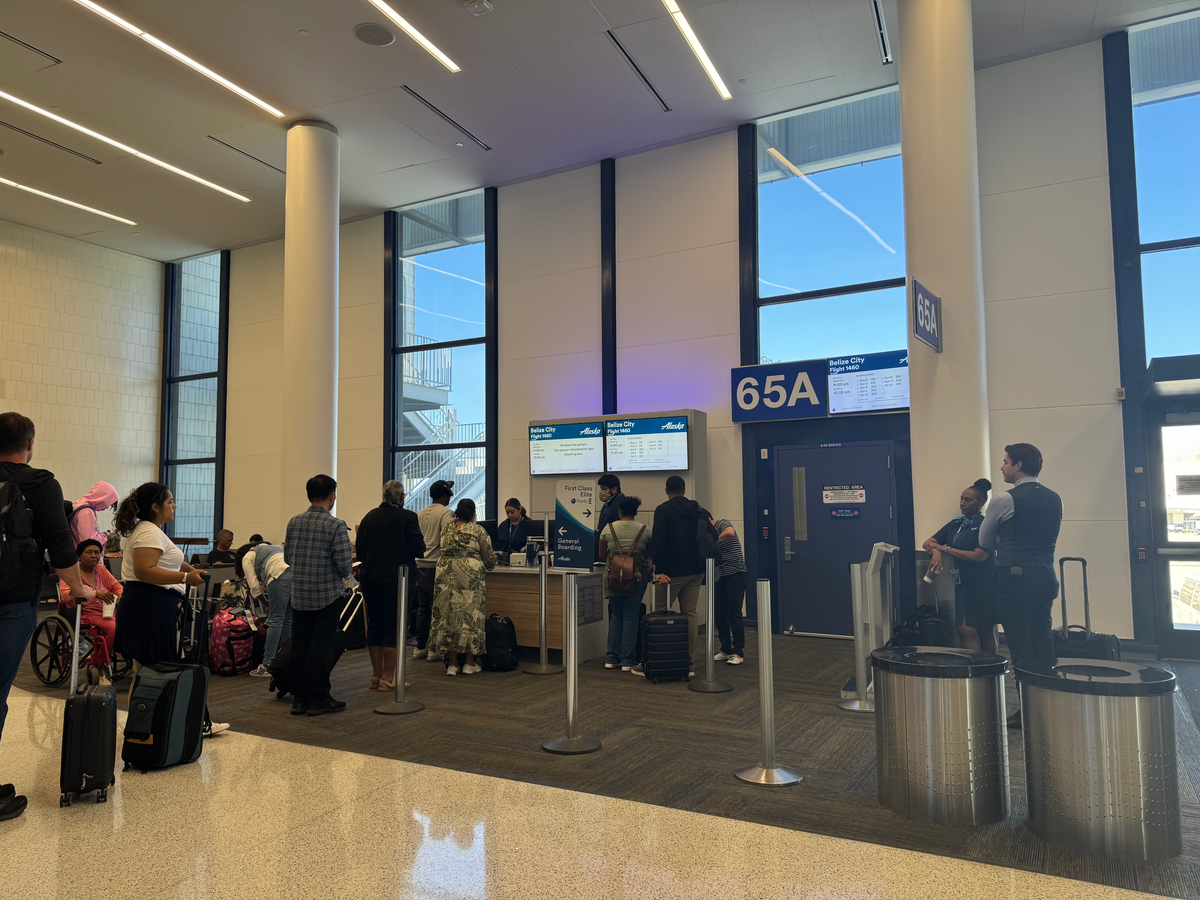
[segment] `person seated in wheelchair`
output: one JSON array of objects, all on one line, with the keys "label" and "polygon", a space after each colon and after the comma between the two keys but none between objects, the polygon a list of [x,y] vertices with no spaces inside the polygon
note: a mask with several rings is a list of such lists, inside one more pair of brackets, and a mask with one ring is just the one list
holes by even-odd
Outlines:
[{"label": "person seated in wheelchair", "polygon": [[[123,587],[101,562],[102,546],[98,540],[88,539],[77,544],[80,574],[84,584],[95,591],[94,598],[86,601],[81,612],[81,625],[93,632],[94,649],[89,662],[100,667],[102,684],[110,684],[108,676],[111,670],[113,646],[116,632],[115,607],[123,591]],[[73,622],[75,606],[69,586],[64,582],[60,582],[59,614]]]}]

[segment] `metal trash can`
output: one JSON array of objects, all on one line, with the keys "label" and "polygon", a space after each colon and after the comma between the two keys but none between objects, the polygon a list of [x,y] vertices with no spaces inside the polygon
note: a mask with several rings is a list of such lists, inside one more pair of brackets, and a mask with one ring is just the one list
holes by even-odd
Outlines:
[{"label": "metal trash can", "polygon": [[913,819],[948,824],[987,824],[1004,820],[1009,815],[1010,803],[1004,682],[1009,663],[1003,656],[959,649],[936,647],[900,647],[875,650],[871,653],[875,687],[878,789],[879,802],[898,814]]},{"label": "metal trash can", "polygon": [[1015,670],[1022,703],[1029,828],[1048,842],[1085,854],[1131,860],[1166,860],[1182,853],[1182,832],[1174,714],[1175,674],[1139,663],[1062,658],[1025,664]]}]

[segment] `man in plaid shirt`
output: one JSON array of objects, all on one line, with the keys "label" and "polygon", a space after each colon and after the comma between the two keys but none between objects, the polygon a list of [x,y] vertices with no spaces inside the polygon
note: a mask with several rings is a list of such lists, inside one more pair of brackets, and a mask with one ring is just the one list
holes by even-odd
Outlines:
[{"label": "man in plaid shirt", "polygon": [[284,556],[292,574],[293,621],[289,675],[294,697],[292,714],[316,716],[345,709],[346,703],[330,696],[330,673],[334,663],[332,657],[334,637],[338,629],[345,579],[351,575],[352,552],[346,523],[330,514],[336,500],[336,480],[324,474],[309,479],[306,486],[310,506],[307,511],[292,518],[287,525]]}]

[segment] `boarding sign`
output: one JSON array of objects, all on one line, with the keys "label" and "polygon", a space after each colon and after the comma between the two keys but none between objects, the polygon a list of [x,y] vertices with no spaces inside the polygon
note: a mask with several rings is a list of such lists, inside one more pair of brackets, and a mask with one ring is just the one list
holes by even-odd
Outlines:
[{"label": "boarding sign", "polygon": [[941,300],[914,278],[912,282],[913,318],[913,333],[915,338],[925,343],[937,352],[942,353],[942,333]]},{"label": "boarding sign", "polygon": [[556,568],[591,570],[595,559],[596,485],[595,481],[563,480],[556,483],[556,513],[554,523],[554,563]]},{"label": "boarding sign", "polygon": [[828,411],[827,364],[825,359],[819,359],[734,368],[731,372],[732,414],[733,422],[746,422],[780,420],[827,416]]}]

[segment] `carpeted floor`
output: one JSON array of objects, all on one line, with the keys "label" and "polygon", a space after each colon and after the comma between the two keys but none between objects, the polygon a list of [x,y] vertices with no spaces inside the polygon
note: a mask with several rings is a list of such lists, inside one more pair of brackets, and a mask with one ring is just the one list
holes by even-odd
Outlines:
[{"label": "carpeted floor", "polygon": [[[755,787],[736,780],[734,770],[759,761],[756,634],[749,630],[746,666],[717,666],[718,677],[734,685],[733,692],[713,695],[690,692],[683,683],[653,685],[631,675],[603,670],[601,660],[587,662],[579,671],[580,728],[604,742],[600,752],[574,758],[543,752],[541,742],[564,733],[564,677],[531,677],[518,671],[447,678],[440,663],[411,662],[409,698],[424,701],[427,709],[410,716],[387,717],[374,714],[372,708],[389,697],[366,692],[370,671],[366,651],[347,652],[334,673],[334,694],[350,703],[346,712],[318,718],[289,716],[290,703],[275,701],[262,679],[214,677],[209,701],[214,717],[243,732],[304,743],[582,791],[1179,897],[1200,900],[1200,735],[1191,703],[1200,703],[1200,664],[1176,664],[1183,687],[1176,704],[1184,822],[1184,854],[1168,863],[1131,863],[1086,857],[1049,847],[1025,827],[1024,767],[1020,734],[1009,734],[1013,815],[1003,824],[979,828],[939,826],[902,819],[881,806],[876,799],[874,716],[838,710],[839,690],[854,668],[848,642],[781,636],[774,637],[778,763],[801,771],[804,783],[788,788]],[[25,666],[16,683],[22,688],[64,696],[66,688],[46,689]]]}]

